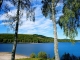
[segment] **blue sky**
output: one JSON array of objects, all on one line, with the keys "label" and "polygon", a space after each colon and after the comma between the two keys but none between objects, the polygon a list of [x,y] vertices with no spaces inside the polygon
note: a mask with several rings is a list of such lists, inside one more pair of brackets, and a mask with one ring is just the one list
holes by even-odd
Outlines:
[{"label": "blue sky", "polygon": [[[41,9],[42,5],[40,1],[41,0],[36,0],[38,1],[34,0],[33,2],[33,6],[36,7],[35,12],[35,22],[30,21],[29,18],[27,21],[26,18],[26,13],[25,15],[26,11],[21,11],[24,13],[22,18],[20,20],[24,21],[22,22],[24,23],[20,26],[19,27],[19,32],[17,33],[22,34],[38,34],[50,37],[54,37],[53,32],[54,34],[53,29],[53,25],[52,21],[48,18],[45,18],[42,14]],[[9,24],[5,23],[2,23],[1,21],[7,19],[9,19],[4,16],[7,14],[3,13],[5,14],[1,15],[0,16],[0,33],[13,33],[15,32],[11,29],[7,29],[10,27],[6,26],[4,26]],[[60,11],[56,14],[56,17],[57,21],[62,14],[63,3],[61,2],[57,4],[56,9]],[[65,39],[66,37],[64,34],[62,29],[57,25],[57,30],[58,38],[61,39]],[[16,12],[16,9],[12,9],[12,11],[7,13],[9,13],[9,14],[14,16]],[[79,35],[80,37],[80,33],[78,31],[78,36],[75,38],[78,40],[80,40]],[[10,7],[14,7],[11,3],[7,1],[6,4],[9,4]]]}]

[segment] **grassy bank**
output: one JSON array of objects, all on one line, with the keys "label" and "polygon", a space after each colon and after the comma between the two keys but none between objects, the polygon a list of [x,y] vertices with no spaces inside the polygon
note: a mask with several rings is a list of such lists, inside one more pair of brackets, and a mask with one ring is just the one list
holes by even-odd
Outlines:
[{"label": "grassy bank", "polygon": [[24,58],[22,59],[15,59],[18,60],[41,60],[38,58]]},{"label": "grassy bank", "polygon": [[53,59],[46,59],[34,58],[26,58],[24,59],[15,59],[18,60],[55,60]]}]

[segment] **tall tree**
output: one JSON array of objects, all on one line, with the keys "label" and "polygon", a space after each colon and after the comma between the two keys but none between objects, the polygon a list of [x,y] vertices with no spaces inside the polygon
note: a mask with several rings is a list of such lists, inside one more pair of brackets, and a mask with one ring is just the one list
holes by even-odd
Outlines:
[{"label": "tall tree", "polygon": [[[10,2],[14,7],[15,8],[17,9],[15,16],[11,16],[8,12],[12,10],[11,9],[8,4],[5,5],[5,3],[1,9],[5,11],[4,12],[8,15],[5,17],[8,17],[10,19],[5,21],[6,22],[8,22],[11,27],[15,30],[14,39],[13,47],[12,52],[11,60],[15,60],[15,55],[17,44],[18,34],[18,30],[20,21],[20,17],[21,18],[23,14],[22,10],[26,11],[24,10],[28,11],[26,13],[27,18],[29,18],[34,21],[35,19],[34,14],[35,16],[34,11],[34,9],[36,9],[31,7],[31,3],[30,0],[8,0],[9,3]],[[5,1],[7,2],[7,0],[5,0],[3,0],[3,4]]]},{"label": "tall tree", "polygon": [[57,29],[55,16],[56,12],[55,8],[57,4],[59,1],[60,0],[42,0],[42,4],[43,4],[42,8],[42,12],[45,17],[48,17],[46,16],[50,17],[51,21],[52,19],[53,25],[54,31],[53,29],[54,35],[54,50],[55,56],[55,60],[60,60],[59,54],[58,51],[58,46],[57,33]]},{"label": "tall tree", "polygon": [[64,1],[63,14],[60,18],[58,22],[62,29],[63,29],[64,33],[67,37],[71,38],[71,41],[73,41],[77,35],[78,33],[77,27],[78,28],[80,28],[80,0],[66,0]]},{"label": "tall tree", "polygon": [[17,18],[16,24],[15,31],[15,35],[14,38],[15,36],[13,48],[12,50],[12,53],[11,60],[15,60],[15,55],[17,42],[18,36],[18,30],[19,20],[19,16],[20,4],[20,0],[16,1],[18,2],[17,11],[17,12],[16,16],[17,14],[16,18],[17,16],[16,20]]}]

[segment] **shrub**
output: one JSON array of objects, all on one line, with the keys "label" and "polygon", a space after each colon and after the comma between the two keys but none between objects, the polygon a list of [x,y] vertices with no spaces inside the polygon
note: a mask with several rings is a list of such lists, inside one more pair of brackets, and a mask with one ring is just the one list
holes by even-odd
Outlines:
[{"label": "shrub", "polygon": [[47,54],[44,52],[39,52],[38,54],[38,58],[47,59]]},{"label": "shrub", "polygon": [[69,53],[66,54],[66,52],[61,58],[61,60],[71,60],[71,57]]},{"label": "shrub", "polygon": [[30,56],[31,58],[35,58],[36,57],[35,53],[32,53]]},{"label": "shrub", "polygon": [[61,58],[61,60],[79,60],[79,57],[77,57],[74,55],[70,55],[69,53],[65,53]]}]

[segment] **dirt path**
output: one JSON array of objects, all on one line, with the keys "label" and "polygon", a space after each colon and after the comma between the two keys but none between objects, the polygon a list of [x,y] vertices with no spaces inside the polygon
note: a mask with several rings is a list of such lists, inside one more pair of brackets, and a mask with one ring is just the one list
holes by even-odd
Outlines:
[{"label": "dirt path", "polygon": [[[7,52],[0,52],[0,60],[11,60],[11,53]],[[29,58],[29,57],[21,55],[16,54],[15,59],[25,58]]]}]

